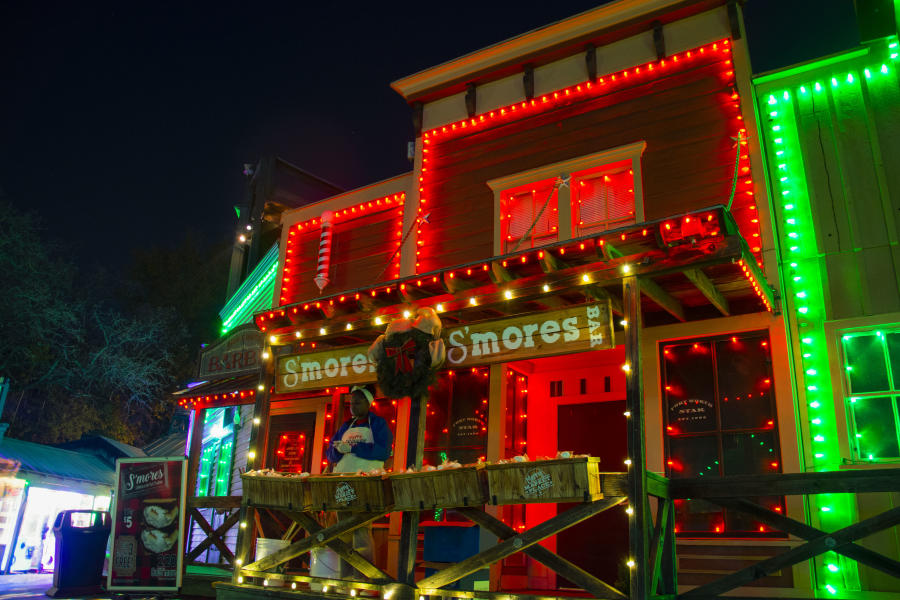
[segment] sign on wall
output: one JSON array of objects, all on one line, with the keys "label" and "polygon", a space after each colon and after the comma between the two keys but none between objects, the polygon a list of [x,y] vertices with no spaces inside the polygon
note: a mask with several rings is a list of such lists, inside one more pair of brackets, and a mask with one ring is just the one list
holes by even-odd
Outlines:
[{"label": "sign on wall", "polygon": [[107,590],[136,590],[177,591],[181,584],[186,480],[186,459],[182,457],[170,458],[148,458],[118,459],[116,465],[116,484],[112,531],[112,548],[107,580]]},{"label": "sign on wall", "polygon": [[[447,350],[446,368],[457,368],[594,350],[608,349],[614,346],[611,309],[608,302],[599,302],[555,311],[550,311],[449,328],[444,333]],[[368,345],[362,345],[306,354],[285,356],[278,359],[276,387],[278,393],[370,382],[376,381],[376,365],[369,362],[367,355]]]},{"label": "sign on wall", "polygon": [[263,334],[255,329],[242,328],[234,331],[222,340],[204,349],[201,355],[198,377],[202,379],[212,379],[227,376],[258,371],[260,366],[260,355],[263,345]]}]

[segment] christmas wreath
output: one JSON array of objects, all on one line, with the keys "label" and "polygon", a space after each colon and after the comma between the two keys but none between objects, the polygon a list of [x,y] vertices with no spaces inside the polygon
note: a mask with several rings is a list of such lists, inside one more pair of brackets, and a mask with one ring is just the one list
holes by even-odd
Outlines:
[{"label": "christmas wreath", "polygon": [[368,351],[369,359],[376,364],[378,383],[383,393],[390,398],[410,397],[415,398],[425,396],[429,386],[434,383],[437,370],[444,361],[446,353],[443,341],[440,337],[441,323],[437,313],[431,308],[418,309],[415,320],[397,319],[389,324],[384,335],[379,336]]}]

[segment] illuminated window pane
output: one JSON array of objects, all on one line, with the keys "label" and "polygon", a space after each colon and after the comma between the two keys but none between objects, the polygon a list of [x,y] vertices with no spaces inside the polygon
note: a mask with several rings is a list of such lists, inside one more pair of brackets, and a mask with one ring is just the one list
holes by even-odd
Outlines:
[{"label": "illuminated window pane", "polygon": [[672,428],[669,432],[688,433],[716,430],[715,385],[711,346],[709,342],[692,343],[667,346],[665,354],[665,394],[668,411],[668,426]]},{"label": "illuminated window pane", "polygon": [[715,436],[691,436],[689,437],[674,437],[670,439],[670,451],[669,460],[672,461],[671,474],[673,478],[680,478],[704,476],[711,477],[720,477],[720,469],[718,454],[717,440]]},{"label": "illuminated window pane", "polygon": [[890,389],[886,364],[884,358],[884,343],[881,337],[874,335],[859,335],[849,336],[844,342],[847,364],[847,375],[851,393],[855,394],[885,391]]},{"label": "illuminated window pane", "polygon": [[770,358],[768,352],[768,345],[763,345],[767,338],[763,336],[757,337],[736,337],[732,339],[722,340],[716,343],[716,361],[718,388],[722,423],[722,429],[752,429],[771,426],[774,418],[771,390]]},{"label": "illuminated window pane", "polygon": [[896,391],[900,386],[900,333],[895,332],[886,334],[886,344],[888,349],[890,368],[893,378],[892,391]]},{"label": "illuminated window pane", "polygon": [[856,428],[856,441],[860,459],[879,459],[900,457],[900,451],[894,415],[893,399],[889,397],[867,397],[855,399],[850,405]]},{"label": "illuminated window pane", "polygon": [[774,432],[756,432],[748,433],[725,434],[722,438],[725,476],[757,474],[769,472],[773,473],[778,472],[778,448]]}]

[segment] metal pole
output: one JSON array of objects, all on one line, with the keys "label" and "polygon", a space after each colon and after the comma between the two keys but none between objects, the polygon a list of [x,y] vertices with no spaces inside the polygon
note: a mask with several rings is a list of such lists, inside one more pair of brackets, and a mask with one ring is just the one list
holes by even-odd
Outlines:
[{"label": "metal pole", "polygon": [[648,558],[650,513],[646,491],[647,485],[644,428],[644,412],[641,370],[640,335],[642,327],[640,281],[634,275],[623,278],[623,304],[626,322],[624,339],[626,360],[626,410],[629,415],[626,421],[627,432],[628,470],[628,502],[633,511],[629,521],[630,599],[635,600],[645,600],[649,598]]}]

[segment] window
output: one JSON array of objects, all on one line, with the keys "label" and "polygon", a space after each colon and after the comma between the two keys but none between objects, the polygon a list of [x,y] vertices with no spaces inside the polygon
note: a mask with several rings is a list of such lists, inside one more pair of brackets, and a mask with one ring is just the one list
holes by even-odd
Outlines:
[{"label": "window", "polygon": [[240,407],[230,406],[219,408],[207,409],[204,414],[202,449],[201,453],[197,485],[197,496],[228,496],[231,482],[232,461],[234,453],[235,433],[240,426]]},{"label": "window", "polygon": [[617,148],[553,164],[489,181],[488,184],[494,192],[498,226],[495,230],[495,254],[504,254],[545,245],[562,240],[594,234],[643,221],[640,157],[646,145],[643,141]]},{"label": "window", "polygon": [[[662,345],[662,376],[667,474],[671,478],[708,477],[780,472],[780,451],[773,390],[768,335],[764,331],[667,343]],[[699,500],[676,501],[676,532],[700,537],[726,534],[746,536],[781,535],[739,513],[721,510],[718,506]],[[783,510],[783,498],[767,497],[754,500],[779,512]]]},{"label": "window", "polygon": [[854,333],[848,333],[842,336],[842,361],[844,369],[845,403],[850,431],[850,445],[855,459],[867,461],[892,460],[900,459],[900,418],[898,414],[898,399],[900,395],[900,330],[877,330]]}]

